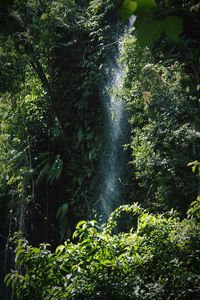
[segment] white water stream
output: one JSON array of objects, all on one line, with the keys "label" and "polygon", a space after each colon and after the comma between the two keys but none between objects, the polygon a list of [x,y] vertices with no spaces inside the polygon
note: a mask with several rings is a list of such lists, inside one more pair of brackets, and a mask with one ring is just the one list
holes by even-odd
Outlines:
[{"label": "white water stream", "polygon": [[124,202],[123,195],[124,188],[123,179],[125,171],[127,168],[127,155],[122,146],[127,143],[128,135],[128,122],[127,113],[123,102],[117,94],[111,91],[119,90],[122,86],[124,76],[123,67],[119,62],[120,51],[121,45],[121,41],[126,34],[128,34],[134,23],[136,17],[132,17],[121,39],[119,39],[117,55],[113,60],[112,67],[107,71],[111,79],[106,84],[102,96],[105,117],[104,126],[104,150],[102,154],[101,169],[101,178],[99,199],[101,204],[101,213],[103,220],[107,219],[111,212],[118,206]]}]

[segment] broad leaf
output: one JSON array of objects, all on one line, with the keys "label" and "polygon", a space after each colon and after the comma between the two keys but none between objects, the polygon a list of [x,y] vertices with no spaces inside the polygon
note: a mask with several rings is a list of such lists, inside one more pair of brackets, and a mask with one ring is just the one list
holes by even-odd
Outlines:
[{"label": "broad leaf", "polygon": [[135,26],[138,33],[138,41],[140,45],[141,46],[143,47],[151,45],[154,41],[158,40],[161,35],[162,31],[162,22],[159,20],[143,20],[139,22],[136,22]]},{"label": "broad leaf", "polygon": [[163,28],[165,32],[168,36],[170,38],[173,40],[177,41],[179,37],[183,30],[183,21],[180,17],[176,16],[168,16],[170,17],[166,17],[163,21]]}]

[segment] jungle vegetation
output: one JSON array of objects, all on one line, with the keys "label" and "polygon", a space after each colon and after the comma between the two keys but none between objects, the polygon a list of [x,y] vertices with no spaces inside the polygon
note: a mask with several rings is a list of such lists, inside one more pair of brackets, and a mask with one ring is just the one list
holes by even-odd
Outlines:
[{"label": "jungle vegetation", "polygon": [[[0,3],[0,202],[0,264],[1,284],[0,298],[5,299],[31,299],[35,300],[82,299],[199,299],[200,289],[200,275],[198,267],[200,263],[200,149],[199,14],[200,4],[194,0],[183,1],[111,0],[7,0]],[[109,77],[107,69],[117,51],[117,44],[132,13],[137,15],[135,26],[122,40],[119,62],[123,65],[124,75],[122,87],[116,92],[123,101],[129,116],[129,142],[124,147],[130,156],[125,181],[126,190],[121,204],[125,204],[115,210],[104,225],[95,214],[97,198],[98,168],[103,146],[103,123],[102,90]]]}]

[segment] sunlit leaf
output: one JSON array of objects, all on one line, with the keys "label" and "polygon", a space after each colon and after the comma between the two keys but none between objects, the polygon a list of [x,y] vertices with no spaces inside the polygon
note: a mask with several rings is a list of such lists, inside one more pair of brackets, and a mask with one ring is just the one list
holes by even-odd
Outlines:
[{"label": "sunlit leaf", "polygon": [[127,20],[133,13],[139,14],[147,12],[150,10],[154,9],[156,6],[156,1],[154,0],[139,0],[135,1],[131,0],[124,0],[122,3],[120,10],[120,16],[122,20]]},{"label": "sunlit leaf", "polygon": [[122,4],[120,10],[120,16],[123,21],[126,20],[136,11],[137,7],[137,1],[128,0],[124,0]]},{"label": "sunlit leaf", "polygon": [[137,3],[137,13],[139,13],[147,11],[155,8],[156,6],[156,1],[154,0],[138,0]]},{"label": "sunlit leaf", "polygon": [[57,255],[58,252],[62,253],[65,247],[64,245],[60,245],[56,248],[55,252]]},{"label": "sunlit leaf", "polygon": [[87,222],[83,220],[79,222],[78,223],[76,226],[76,228],[78,228],[82,226],[82,225],[87,223]]}]

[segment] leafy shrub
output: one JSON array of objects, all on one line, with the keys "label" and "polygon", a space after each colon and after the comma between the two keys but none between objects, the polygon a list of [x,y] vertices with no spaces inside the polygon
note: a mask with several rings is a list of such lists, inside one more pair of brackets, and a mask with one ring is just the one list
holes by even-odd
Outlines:
[{"label": "leafy shrub", "polygon": [[[21,272],[15,270],[6,276],[5,283],[11,285],[19,299],[40,299],[44,300],[53,299],[153,299],[199,299],[200,285],[200,273],[198,268],[200,261],[200,227],[195,217],[181,220],[173,210],[165,214],[154,215],[149,213],[136,204],[129,206],[122,206],[113,212],[106,224],[100,225],[95,220],[79,222],[73,235],[74,242],[69,240],[58,246],[54,252],[48,251],[49,244],[42,244],[37,248],[32,246],[24,239],[16,235],[13,240],[17,242],[16,253],[16,263]],[[119,231],[118,224],[127,223],[127,219],[120,220],[124,213],[130,216],[130,225],[128,231]]]}]

